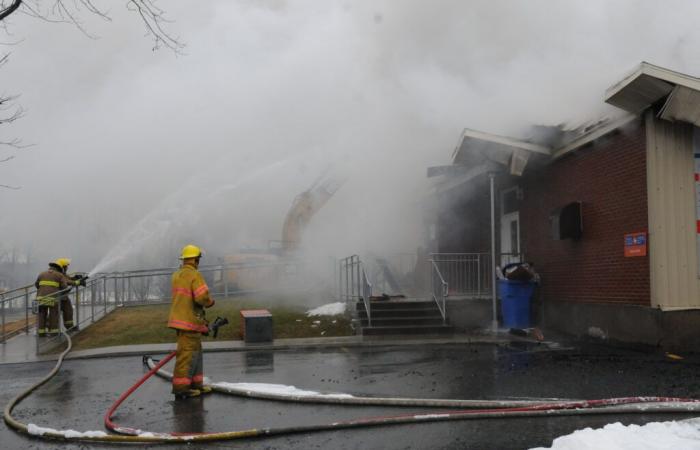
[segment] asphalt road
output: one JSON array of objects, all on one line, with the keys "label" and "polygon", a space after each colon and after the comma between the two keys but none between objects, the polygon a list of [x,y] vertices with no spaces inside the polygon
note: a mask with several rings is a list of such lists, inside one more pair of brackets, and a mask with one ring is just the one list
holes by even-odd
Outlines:
[{"label": "asphalt road", "polygon": [[[592,398],[646,395],[700,397],[700,357],[692,356],[680,361],[669,360],[662,354],[590,347],[565,350],[549,350],[540,346],[460,345],[358,348],[322,351],[232,352],[205,354],[205,373],[215,381],[276,383],[325,392],[341,392],[360,395],[479,399],[536,397]],[[598,427],[617,421],[627,424],[690,418],[686,415],[628,415],[457,421],[314,433],[186,446],[190,448],[292,449],[466,449],[519,449],[550,445],[555,437],[586,427]],[[237,398],[218,394],[180,402],[173,401],[167,381],[153,377],[122,406],[115,418],[115,423],[155,431],[224,431],[252,428],[324,423],[340,419],[413,412],[432,412],[425,408],[389,408],[295,404]],[[15,414],[21,421],[58,429],[103,430],[102,417],[113,401],[145,372],[140,356],[67,361],[57,376],[20,405]],[[0,400],[3,405],[20,390],[43,377],[54,363],[31,363],[0,366]],[[18,435],[3,424],[0,429],[0,441],[2,449],[97,448],[116,448],[112,446],[88,446],[84,444],[61,444]],[[163,449],[183,447],[162,445]]]}]

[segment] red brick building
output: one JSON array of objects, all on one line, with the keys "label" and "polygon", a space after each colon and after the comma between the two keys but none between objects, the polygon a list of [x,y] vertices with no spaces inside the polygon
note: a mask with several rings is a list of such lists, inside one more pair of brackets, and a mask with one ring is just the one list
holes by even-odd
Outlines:
[{"label": "red brick building", "polygon": [[577,335],[592,335],[618,341],[700,349],[700,238],[699,175],[700,147],[696,125],[700,125],[700,80],[644,63],[636,71],[606,92],[606,101],[626,111],[626,115],[614,121],[603,121],[586,129],[566,131],[540,128],[530,139],[514,139],[466,129],[454,153],[452,167],[431,168],[428,175],[436,178],[436,200],[433,213],[428,216],[428,243],[435,260],[453,261],[439,265],[444,273],[456,268],[462,278],[486,277],[479,290],[465,289],[456,275],[444,275],[451,288],[450,321],[459,326],[485,325],[492,319],[493,287],[490,277],[493,266],[519,260],[533,262],[542,279],[533,304],[535,324]]}]

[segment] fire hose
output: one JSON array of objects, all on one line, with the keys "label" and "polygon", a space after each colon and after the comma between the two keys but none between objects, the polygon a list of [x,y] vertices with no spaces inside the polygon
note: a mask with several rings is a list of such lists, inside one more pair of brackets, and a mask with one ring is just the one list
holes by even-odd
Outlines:
[{"label": "fire hose", "polygon": [[[466,409],[362,418],[322,424],[218,432],[186,433],[153,432],[131,427],[119,426],[112,421],[112,417],[122,403],[145,382],[155,374],[167,378],[171,375],[161,368],[175,356],[175,352],[169,354],[156,364],[151,358],[144,358],[151,369],[118,398],[104,416],[105,428],[118,434],[108,434],[101,431],[80,432],[42,428],[32,424],[27,425],[15,419],[12,415],[14,408],[24,399],[55,376],[61,368],[64,359],[73,346],[69,335],[63,333],[67,340],[67,348],[59,355],[56,365],[45,377],[12,399],[4,408],[4,419],[8,426],[21,433],[51,439],[71,441],[126,443],[140,443],[206,442],[254,437],[270,436],[375,426],[455,420],[576,415],[650,413],[696,413],[700,411],[700,400],[671,397],[629,397],[594,400],[534,401],[529,402],[500,400],[492,401],[461,400],[349,397],[296,398],[277,398],[277,400],[334,403],[341,405],[352,404],[395,406],[445,406],[462,407]],[[213,383],[213,390],[221,393],[271,399],[269,394],[264,395]]]}]

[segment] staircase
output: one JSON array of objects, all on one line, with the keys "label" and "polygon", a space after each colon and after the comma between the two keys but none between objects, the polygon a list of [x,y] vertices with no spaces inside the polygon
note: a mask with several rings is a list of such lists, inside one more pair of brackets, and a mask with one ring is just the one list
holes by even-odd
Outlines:
[{"label": "staircase", "polygon": [[361,334],[365,335],[446,334],[451,334],[454,330],[452,326],[444,324],[441,313],[435,301],[428,301],[412,299],[392,299],[388,300],[371,300],[370,307],[372,325],[369,326],[366,309],[363,301],[356,302],[356,311],[357,319],[361,327]]}]

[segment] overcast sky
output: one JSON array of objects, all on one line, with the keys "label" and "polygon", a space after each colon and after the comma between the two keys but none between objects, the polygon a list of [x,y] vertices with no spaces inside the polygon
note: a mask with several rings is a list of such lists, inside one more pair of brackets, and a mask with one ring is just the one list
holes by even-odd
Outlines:
[{"label": "overcast sky", "polygon": [[578,123],[617,113],[602,102],[603,92],[643,60],[700,76],[700,3],[695,1],[550,1],[268,0],[160,1],[172,22],[166,28],[187,45],[181,56],[164,49],[155,51],[137,15],[126,10],[123,2],[96,1],[112,16],[110,23],[81,11],[84,27],[99,39],[89,39],[73,25],[43,22],[25,15],[12,15],[4,42],[20,42],[5,48],[11,59],[0,71],[3,94],[18,94],[27,116],[0,129],[3,141],[17,137],[33,147],[23,150],[1,149],[0,156],[16,155],[16,159],[0,165],[0,183],[21,186],[21,190],[0,190],[2,248],[30,249],[38,257],[73,256],[79,269],[88,270],[117,244],[126,256],[160,247],[179,247],[188,240],[224,253],[279,238],[282,221],[293,199],[327,169],[349,179],[313,222],[305,242],[337,256],[374,249],[381,251],[415,251],[422,224],[420,206],[427,189],[426,166],[447,163],[463,127],[519,136],[532,124]]}]

